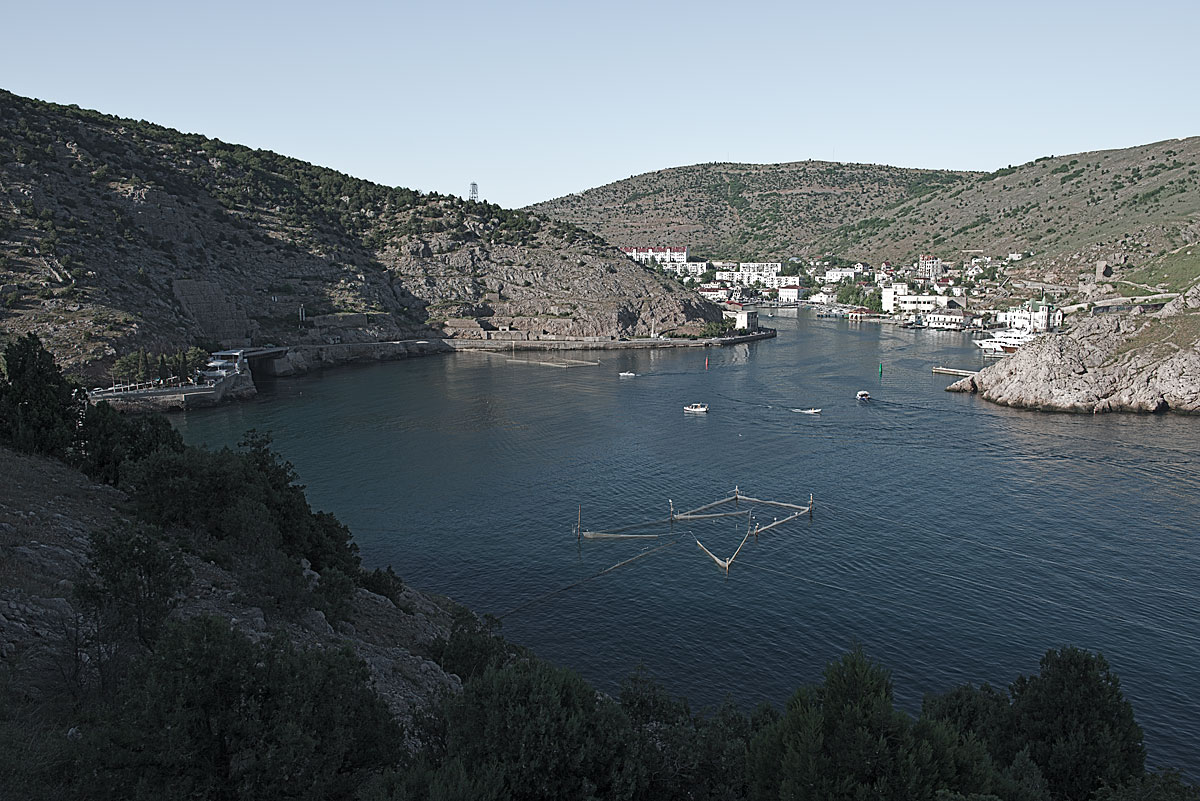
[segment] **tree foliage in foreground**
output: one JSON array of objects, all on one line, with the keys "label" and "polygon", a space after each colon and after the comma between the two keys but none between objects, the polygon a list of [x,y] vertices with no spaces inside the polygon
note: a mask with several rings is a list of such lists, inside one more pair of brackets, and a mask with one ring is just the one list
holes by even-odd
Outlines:
[{"label": "tree foliage in foreground", "polygon": [[751,745],[748,770],[751,799],[843,798],[934,799],[940,793],[987,794],[992,789],[992,764],[981,744],[940,722],[925,718],[916,721],[894,707],[889,672],[856,650],[826,668],[823,684],[800,689],[791,699],[781,719],[759,735]]},{"label": "tree foliage in foreground", "polygon": [[218,799],[351,799],[370,776],[397,763],[401,733],[383,702],[370,688],[365,666],[348,651],[300,651],[280,640],[257,646],[222,620],[200,616],[172,628],[161,638],[152,654],[140,664],[128,689],[102,714],[81,746],[84,759],[95,767],[96,785],[87,791],[97,798],[146,799],[179,798]]}]

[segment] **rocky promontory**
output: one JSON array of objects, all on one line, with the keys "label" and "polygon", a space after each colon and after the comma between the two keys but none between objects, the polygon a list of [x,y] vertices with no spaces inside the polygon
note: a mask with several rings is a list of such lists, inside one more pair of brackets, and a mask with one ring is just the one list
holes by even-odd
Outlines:
[{"label": "rocky promontory", "polygon": [[975,392],[991,402],[1019,408],[1082,413],[1123,412],[1165,412],[1200,413],[1200,284],[1156,312],[1095,316],[1082,319],[1067,333],[1045,335],[1000,361],[947,387],[948,391]]}]

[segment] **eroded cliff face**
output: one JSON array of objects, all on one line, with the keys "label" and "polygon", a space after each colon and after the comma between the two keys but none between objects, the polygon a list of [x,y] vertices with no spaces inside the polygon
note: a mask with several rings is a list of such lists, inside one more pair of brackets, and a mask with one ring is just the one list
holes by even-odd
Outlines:
[{"label": "eroded cliff face", "polygon": [[979,393],[984,399],[1007,406],[1052,411],[1095,413],[1116,411],[1200,413],[1200,284],[1156,312],[1083,318],[1067,333],[1044,336],[976,374],[954,383],[947,390]]}]

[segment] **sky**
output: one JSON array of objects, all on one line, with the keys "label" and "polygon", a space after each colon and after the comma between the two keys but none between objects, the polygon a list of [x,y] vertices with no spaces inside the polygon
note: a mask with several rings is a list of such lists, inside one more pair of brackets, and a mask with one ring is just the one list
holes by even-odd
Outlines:
[{"label": "sky", "polygon": [[0,51],[0,87],[14,93],[137,119],[288,155],[388,185],[466,196],[474,180],[483,199],[514,208],[655,170],[713,161],[772,163],[811,159],[988,171],[1037,158],[1200,135],[1200,65],[1193,56],[1200,6],[1195,0],[940,2],[772,1],[606,2],[417,2],[212,0],[204,4],[79,0],[34,3],[3,0],[5,42]]}]

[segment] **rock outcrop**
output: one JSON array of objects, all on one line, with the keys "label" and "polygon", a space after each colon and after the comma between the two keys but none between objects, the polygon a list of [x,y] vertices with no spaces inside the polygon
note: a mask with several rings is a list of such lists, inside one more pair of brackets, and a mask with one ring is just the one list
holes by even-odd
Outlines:
[{"label": "rock outcrop", "polygon": [[1118,411],[1200,413],[1200,284],[1156,312],[1096,316],[1083,319],[1069,333],[1046,335],[1025,346],[1016,353],[946,388],[950,391],[978,392],[986,400],[1014,407],[1051,411],[1094,413]]}]

